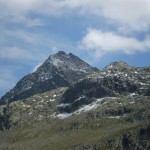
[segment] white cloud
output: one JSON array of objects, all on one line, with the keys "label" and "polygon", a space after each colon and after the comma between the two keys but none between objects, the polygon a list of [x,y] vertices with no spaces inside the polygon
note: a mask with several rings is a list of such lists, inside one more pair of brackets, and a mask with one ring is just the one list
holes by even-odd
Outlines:
[{"label": "white cloud", "polygon": [[90,14],[98,16],[101,16],[105,18],[113,21],[119,24],[119,26],[127,26],[135,30],[140,31],[148,30],[149,26],[150,26],[150,22],[149,18],[150,14],[150,1],[148,0],[105,0],[99,0],[101,1],[93,0],[76,0],[70,1],[68,0],[69,6],[72,6],[72,8],[78,8],[84,15]]},{"label": "white cloud", "polygon": [[116,33],[110,32],[104,32],[100,30],[94,29],[88,29],[88,31],[84,38],[82,40],[79,45],[80,48],[87,51],[92,54],[96,57],[98,58],[106,54],[111,53],[118,52],[122,52],[128,54],[132,54],[137,52],[141,52],[150,51],[150,37],[148,37],[142,41],[141,41],[137,39],[136,38],[123,36]]},{"label": "white cloud", "polygon": [[[61,15],[72,12],[76,13],[80,13],[83,15],[87,16],[87,14],[95,15],[97,17],[103,17],[109,20],[113,21],[121,26],[127,26],[135,30],[139,31],[148,30],[150,23],[150,18],[149,20],[150,12],[150,1],[148,0],[99,0],[101,1],[95,0],[41,0],[9,0],[2,0],[0,1],[1,19],[3,16],[3,19],[9,18],[9,20],[14,19],[17,23],[17,19],[18,17],[21,23],[21,18],[26,17],[31,13],[38,14],[51,15],[55,16],[57,15]],[[30,24],[31,20],[29,19],[25,19],[23,20],[30,23],[27,24]],[[39,25],[44,24],[40,22],[35,20]]]},{"label": "white cloud", "polygon": [[116,0],[113,0],[109,1],[105,1],[102,5],[102,12],[104,16],[117,22],[123,24],[127,25],[132,28],[136,30],[147,30],[148,27],[149,29],[150,22],[148,18],[149,18],[150,14],[150,1],[148,0]]},{"label": "white cloud", "polygon": [[[65,4],[65,0],[60,1],[58,0],[25,0],[0,0],[0,6],[2,14],[3,15],[6,17],[9,17],[9,19],[13,19],[19,22],[20,21],[24,19],[24,17],[26,17],[31,13],[38,14],[55,15],[61,14],[61,11],[62,13],[64,7],[67,8],[67,6]],[[19,20],[16,19],[18,18]],[[66,10],[65,8],[64,10]]]}]

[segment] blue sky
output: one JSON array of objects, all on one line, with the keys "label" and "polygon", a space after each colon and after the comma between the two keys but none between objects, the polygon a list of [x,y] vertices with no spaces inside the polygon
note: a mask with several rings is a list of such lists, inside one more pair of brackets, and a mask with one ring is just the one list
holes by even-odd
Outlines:
[{"label": "blue sky", "polygon": [[150,0],[80,0],[0,0],[0,69],[0,97],[9,90],[25,75],[32,72],[38,66],[50,55],[55,53],[61,49],[67,53],[73,53],[89,63],[90,64],[101,69],[113,61],[125,61],[131,65],[138,66],[149,66],[150,64],[150,8]]}]

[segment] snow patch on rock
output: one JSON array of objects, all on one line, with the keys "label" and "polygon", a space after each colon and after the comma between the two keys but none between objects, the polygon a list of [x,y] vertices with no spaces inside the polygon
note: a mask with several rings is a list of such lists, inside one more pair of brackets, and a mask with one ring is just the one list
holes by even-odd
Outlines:
[{"label": "snow patch on rock", "polygon": [[[106,102],[102,103],[103,100],[106,99],[118,99],[115,97],[104,97],[106,98],[102,98],[98,99],[94,102],[90,104],[86,105],[85,105],[74,112],[72,113],[62,113],[55,116],[61,119],[64,119],[73,115],[77,115],[82,113],[90,111],[99,107],[100,105],[105,104],[106,104]],[[60,107],[65,107],[71,104],[69,103],[63,103],[59,105],[56,105]]]}]

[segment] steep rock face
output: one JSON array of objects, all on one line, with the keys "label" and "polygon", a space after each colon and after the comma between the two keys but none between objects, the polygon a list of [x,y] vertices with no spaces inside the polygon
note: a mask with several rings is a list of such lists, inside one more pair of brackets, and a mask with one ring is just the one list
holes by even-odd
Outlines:
[{"label": "steep rock face", "polygon": [[95,68],[86,63],[76,56],[70,53],[71,54],[66,54],[65,52],[62,51],[50,56],[35,72],[24,77],[18,82],[14,88],[4,95],[1,99],[1,103],[5,101],[9,101],[9,102],[29,97],[37,93],[42,93],[56,88],[61,87],[67,86],[89,74],[90,74],[95,72],[99,70]]},{"label": "steep rock face", "polygon": [[105,67],[103,71],[90,75],[80,80],[69,88],[64,94],[62,98],[62,103],[67,103],[71,104],[64,108],[63,107],[64,111],[68,112],[68,110],[73,110],[83,105],[91,103],[91,98],[114,97],[123,96],[131,94],[144,95],[148,96],[149,94],[150,80],[150,67],[140,68],[132,67],[127,64],[123,62],[115,62]]}]

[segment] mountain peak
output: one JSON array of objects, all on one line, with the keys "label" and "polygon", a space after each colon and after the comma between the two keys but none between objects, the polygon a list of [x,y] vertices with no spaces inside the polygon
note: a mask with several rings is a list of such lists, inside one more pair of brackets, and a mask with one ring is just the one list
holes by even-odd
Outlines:
[{"label": "mountain peak", "polygon": [[59,56],[64,55],[68,55],[63,51],[58,51],[55,55]]},{"label": "mountain peak", "polygon": [[50,56],[47,60],[46,63],[54,65],[58,70],[62,70],[64,72],[68,72],[67,75],[70,71],[73,72],[71,71],[76,71],[76,73],[84,72],[85,73],[90,73],[92,70],[92,73],[94,69],[95,71],[99,70],[95,68],[95,69],[88,64],[82,60],[77,56],[71,53],[67,54],[65,52],[61,51],[59,51],[59,52],[55,54]]},{"label": "mountain peak", "polygon": [[9,99],[9,101],[13,101],[26,98],[38,93],[41,93],[52,90],[59,87],[63,87],[71,85],[74,82],[80,79],[85,77],[85,76],[93,73],[98,71],[98,69],[91,66],[87,63],[82,60],[78,57],[70,53],[71,54],[66,54],[65,52],[61,51],[53,55],[50,55],[46,61],[34,72],[24,77],[18,82],[14,88],[4,95],[1,99],[2,101],[6,101],[6,99]]},{"label": "mountain peak", "polygon": [[120,69],[118,70],[125,68],[129,68],[130,67],[126,62],[120,61],[116,61],[112,63],[105,67],[104,70],[114,69],[118,69],[116,70]]}]

